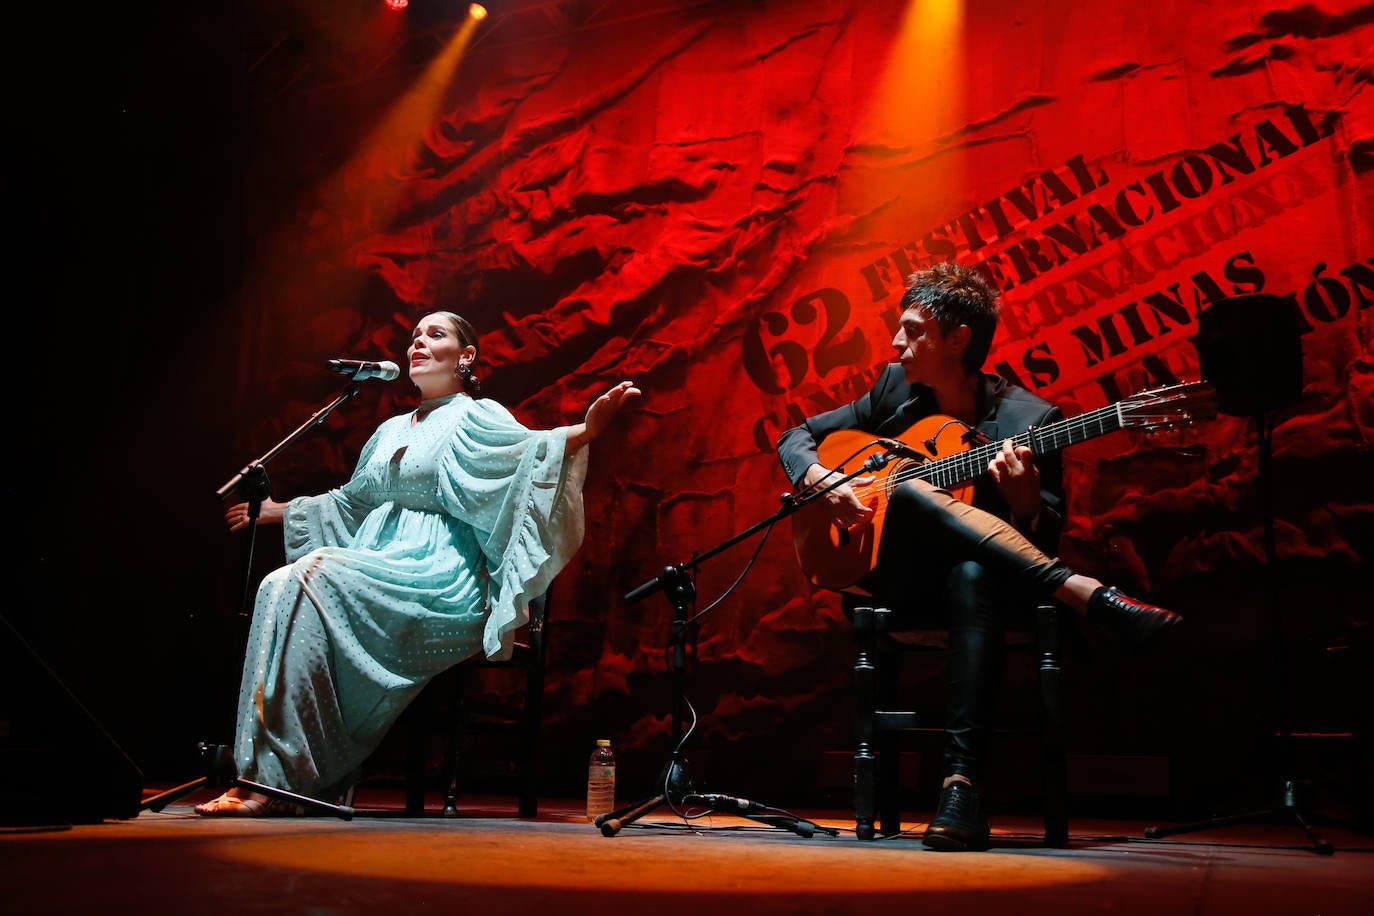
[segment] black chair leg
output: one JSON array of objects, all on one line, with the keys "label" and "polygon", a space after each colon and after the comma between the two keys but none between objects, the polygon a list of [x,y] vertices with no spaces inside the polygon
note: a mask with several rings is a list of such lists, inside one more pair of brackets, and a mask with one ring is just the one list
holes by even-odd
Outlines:
[{"label": "black chair leg", "polygon": [[854,728],[856,743],[854,759],[854,800],[857,838],[869,842],[875,838],[876,791],[877,763],[875,743],[875,716],[878,690],[876,661],[877,643],[876,617],[875,608],[858,606],[853,613],[853,626],[855,645],[854,678],[855,691]]},{"label": "black chair leg", "polygon": [[536,818],[538,813],[538,763],[542,716],[543,666],[542,661],[530,668],[527,675],[524,705],[521,715],[519,758],[517,762],[518,795],[518,815],[522,818]]},{"label": "black chair leg", "polygon": [[1042,763],[1045,803],[1044,817],[1046,846],[1063,849],[1068,843],[1068,819],[1067,804],[1068,784],[1066,750],[1064,730],[1060,656],[1061,632],[1060,609],[1055,605],[1042,605],[1037,608],[1037,634],[1040,653],[1039,675],[1042,717]]},{"label": "black chair leg", "polygon": [[451,718],[452,725],[445,749],[441,770],[444,789],[444,802],[442,813],[443,817],[456,817],[461,765],[461,751],[466,731],[466,713],[464,701],[466,690],[466,670],[461,668],[455,672],[455,688],[452,701],[453,707]]},{"label": "black chair leg", "polygon": [[420,698],[403,712],[401,725],[406,741],[406,759],[404,783],[405,797],[405,810],[408,816],[417,816],[423,814],[426,788],[426,777],[427,737],[424,723],[428,718],[428,709],[433,700],[422,693]]},{"label": "black chair leg", "polygon": [[[900,766],[901,732],[922,732],[915,712],[894,709],[900,690],[898,652],[881,649],[879,636],[886,631],[889,612],[885,608],[855,607],[851,609],[855,647],[854,674],[854,729],[856,744],[853,766],[856,833],[860,840],[871,840],[880,835],[896,835],[901,829]],[[1045,844],[1053,849],[1068,846],[1068,776],[1061,676],[1062,614],[1060,606],[1046,603],[1036,609],[1037,644],[1039,651],[1039,684],[1042,721],[1042,763],[1044,803]]]},{"label": "black chair leg", "polygon": [[[902,741],[899,733],[883,727],[882,722],[875,722],[877,758],[877,798],[880,834],[886,836],[901,833],[901,812],[900,779]],[[875,720],[879,715],[878,710],[892,710],[900,697],[900,660],[897,652],[880,649],[877,682],[879,705],[875,713]],[[879,627],[883,618],[879,618]]]}]

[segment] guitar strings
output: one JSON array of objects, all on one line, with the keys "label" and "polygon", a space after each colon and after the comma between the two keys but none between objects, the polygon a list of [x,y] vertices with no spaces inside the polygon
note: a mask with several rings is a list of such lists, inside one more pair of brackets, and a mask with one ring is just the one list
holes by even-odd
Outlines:
[{"label": "guitar strings", "polygon": [[[1127,428],[1126,418],[1128,414],[1136,418],[1133,424],[1149,429],[1193,420],[1187,408],[1191,404],[1199,409],[1199,416],[1206,418],[1213,390],[1209,382],[1202,381],[1146,392],[1055,423],[1043,429],[1032,429],[1011,438],[1014,447],[1029,446],[1037,455],[1051,452],[1090,438]],[[975,447],[955,455],[918,464],[909,464],[871,484],[853,487],[854,494],[861,498],[886,491],[905,481],[924,478],[938,486],[949,488],[971,481],[985,473],[993,456],[1004,447],[1001,441]],[[839,465],[844,467],[866,449],[883,446],[878,439],[856,450]],[[1146,413],[1150,407],[1166,407],[1158,413]],[[825,477],[808,489],[824,485]]]},{"label": "guitar strings", "polygon": [[[853,488],[855,495],[860,498],[887,491],[905,481],[924,478],[939,486],[947,488],[972,480],[986,472],[988,463],[1004,447],[1001,441],[975,447],[955,455],[921,464],[905,465],[878,481]],[[1117,405],[1113,404],[1055,424],[1043,430],[1031,430],[1011,438],[1014,447],[1029,446],[1038,454],[1057,450],[1078,440],[1070,431],[1085,432],[1091,427],[1096,426],[1095,436],[1122,429]],[[1110,428],[1105,422],[1110,417],[1116,420]],[[862,447],[852,455],[842,465],[862,452]],[[876,440],[863,448],[882,445]]]},{"label": "guitar strings", "polygon": [[[943,488],[950,488],[973,480],[987,472],[987,467],[993,456],[1002,450],[1002,442],[997,442],[973,448],[959,454],[919,464],[909,464],[871,484],[854,487],[854,494],[861,498],[886,491],[907,480],[924,479]],[[1030,446],[1036,454],[1058,451],[1067,445],[1126,428],[1119,418],[1113,423],[1106,422],[1116,405],[1111,405],[1043,430],[1033,430],[1011,438],[1014,446]],[[1156,418],[1147,418],[1146,426],[1169,421],[1171,415],[1161,414]],[[1069,431],[1086,432],[1095,425],[1092,435],[1080,438]],[[882,445],[875,441],[869,447]]]}]

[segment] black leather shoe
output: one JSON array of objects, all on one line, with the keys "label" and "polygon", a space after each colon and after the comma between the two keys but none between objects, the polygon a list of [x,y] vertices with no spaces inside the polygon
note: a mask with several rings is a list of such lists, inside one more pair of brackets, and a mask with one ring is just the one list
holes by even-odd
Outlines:
[{"label": "black leather shoe", "polygon": [[1136,649],[1148,648],[1183,619],[1179,615],[1163,608],[1139,601],[1122,593],[1113,586],[1101,586],[1092,593],[1087,606],[1088,620],[1106,627],[1117,635],[1125,647]]},{"label": "black leather shoe", "polygon": [[988,822],[982,813],[980,800],[976,789],[971,785],[961,782],[954,782],[942,789],[936,814],[924,833],[922,840],[927,847],[941,851],[983,850],[988,846],[990,830]]}]

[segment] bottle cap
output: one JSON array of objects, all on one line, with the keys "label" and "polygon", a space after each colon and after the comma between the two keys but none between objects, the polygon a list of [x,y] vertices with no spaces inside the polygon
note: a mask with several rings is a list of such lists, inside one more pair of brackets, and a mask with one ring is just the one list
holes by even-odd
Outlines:
[{"label": "bottle cap", "polygon": [[609,739],[597,739],[596,744],[601,747],[609,747],[611,743]]}]

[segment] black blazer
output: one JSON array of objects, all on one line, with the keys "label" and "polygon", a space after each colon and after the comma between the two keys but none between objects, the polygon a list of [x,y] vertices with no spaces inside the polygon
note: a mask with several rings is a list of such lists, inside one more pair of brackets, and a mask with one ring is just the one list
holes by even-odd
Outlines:
[{"label": "black blazer", "polygon": [[[795,485],[808,467],[817,461],[817,444],[835,430],[856,429],[877,436],[896,437],[918,421],[939,411],[929,387],[907,383],[901,365],[893,362],[883,371],[867,395],[836,409],[808,418],[802,424],[783,433],[777,443],[778,455],[789,480]],[[996,375],[984,373],[978,399],[979,420],[975,427],[993,442],[1023,433],[1031,426],[1042,427],[1064,418],[1059,408]],[[1041,474],[1041,514],[1031,541],[1047,553],[1054,555],[1063,523],[1064,503],[1061,454],[1055,452],[1034,457]],[[985,474],[975,482],[973,505],[1009,521],[1011,512],[995,483]]]}]

